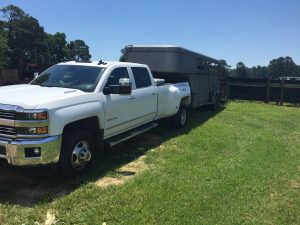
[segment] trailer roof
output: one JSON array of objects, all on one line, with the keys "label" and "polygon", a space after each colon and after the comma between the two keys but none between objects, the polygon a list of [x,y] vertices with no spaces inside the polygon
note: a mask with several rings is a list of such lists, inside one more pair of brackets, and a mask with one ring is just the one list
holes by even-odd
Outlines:
[{"label": "trailer roof", "polygon": [[192,51],[176,45],[128,45],[125,47],[125,51],[128,52],[149,51],[168,52],[175,52],[188,54],[196,58],[202,59],[207,61],[213,63],[220,65],[222,63],[218,60],[205,55]]}]

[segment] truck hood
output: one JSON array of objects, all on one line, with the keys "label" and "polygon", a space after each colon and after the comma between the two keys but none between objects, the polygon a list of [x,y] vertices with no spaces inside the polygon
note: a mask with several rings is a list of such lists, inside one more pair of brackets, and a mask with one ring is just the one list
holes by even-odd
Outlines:
[{"label": "truck hood", "polygon": [[0,104],[6,104],[19,106],[25,109],[33,109],[37,108],[41,106],[46,107],[49,103],[53,103],[55,101],[62,101],[79,96],[89,94],[82,91],[75,89],[64,88],[50,87],[43,87],[36,85],[28,85],[15,85],[0,87]]}]

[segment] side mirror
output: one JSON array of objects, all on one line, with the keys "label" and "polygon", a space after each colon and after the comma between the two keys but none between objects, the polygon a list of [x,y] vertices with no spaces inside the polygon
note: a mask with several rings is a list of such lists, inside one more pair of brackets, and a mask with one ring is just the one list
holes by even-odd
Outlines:
[{"label": "side mirror", "polygon": [[126,95],[130,95],[132,90],[131,83],[130,79],[126,78],[122,78],[120,79],[119,80],[119,85],[113,85],[105,86],[103,90],[103,94],[106,95],[115,94]]},{"label": "side mirror", "polygon": [[119,80],[119,94],[124,95],[130,95],[132,90],[131,83],[130,79],[128,78],[122,78],[120,79]]}]

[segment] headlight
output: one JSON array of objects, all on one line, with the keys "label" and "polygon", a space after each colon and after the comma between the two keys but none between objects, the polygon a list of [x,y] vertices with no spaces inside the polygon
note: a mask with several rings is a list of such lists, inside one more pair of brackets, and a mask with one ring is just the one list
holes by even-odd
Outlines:
[{"label": "headlight", "polygon": [[17,113],[16,118],[18,120],[47,120],[48,118],[48,112],[46,111],[32,111],[28,112],[24,111],[25,112]]},{"label": "headlight", "polygon": [[29,120],[47,120],[48,118],[48,113],[46,112],[41,112],[37,113],[28,113],[27,116]]}]

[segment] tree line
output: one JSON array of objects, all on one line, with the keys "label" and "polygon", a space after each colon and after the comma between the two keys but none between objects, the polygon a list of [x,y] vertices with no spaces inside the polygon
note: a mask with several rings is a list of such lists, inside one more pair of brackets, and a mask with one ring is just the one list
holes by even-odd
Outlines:
[{"label": "tree line", "polygon": [[44,67],[60,62],[70,60],[88,60],[92,57],[89,52],[89,46],[82,40],[75,40],[67,42],[65,33],[59,32],[52,34],[45,32],[43,27],[39,23],[37,19],[24,12],[21,8],[13,5],[9,5],[0,9],[1,16],[0,19],[0,69],[7,68],[21,68],[27,65],[32,64]]},{"label": "tree line", "polygon": [[284,57],[280,57],[275,59],[273,59],[270,61],[268,66],[260,66],[260,65],[249,68],[242,62],[238,62],[235,69],[231,69],[231,66],[227,65],[226,61],[225,60],[221,60],[223,67],[226,71],[226,76],[244,78],[267,78],[290,77],[300,77],[300,65],[298,65],[294,62],[292,58],[288,56]]}]

